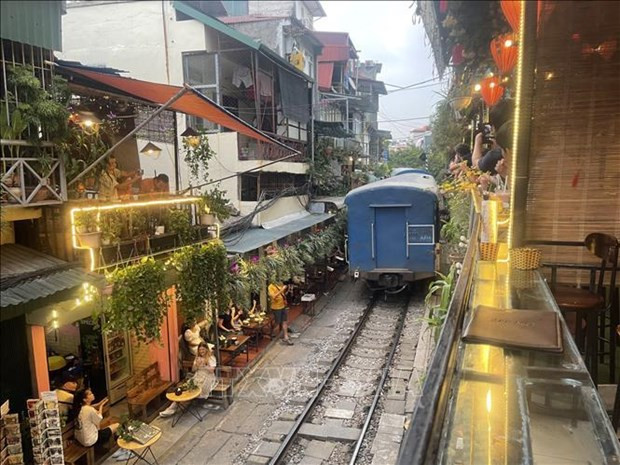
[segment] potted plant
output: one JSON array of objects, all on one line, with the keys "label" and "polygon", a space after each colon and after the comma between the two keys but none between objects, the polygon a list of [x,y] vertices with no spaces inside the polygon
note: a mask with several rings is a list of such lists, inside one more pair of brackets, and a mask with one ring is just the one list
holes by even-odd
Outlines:
[{"label": "potted plant", "polygon": [[201,211],[200,220],[200,225],[214,225],[216,219],[221,222],[230,217],[229,201],[225,196],[225,191],[215,188],[210,191],[206,191],[201,195],[200,206]]},{"label": "potted plant", "polygon": [[122,213],[113,210],[102,214],[101,221],[102,244],[105,246],[112,244],[119,244],[123,226]]},{"label": "potted plant", "polygon": [[192,226],[190,210],[184,209],[172,209],[168,211],[167,217],[165,220],[165,227],[167,231],[177,234],[183,243],[190,243],[195,237],[195,232]]},{"label": "potted plant", "polygon": [[97,213],[94,211],[88,211],[84,212],[79,212],[75,217],[75,225],[78,238],[82,247],[93,248],[99,248],[101,245],[101,240],[102,232],[97,230]]}]

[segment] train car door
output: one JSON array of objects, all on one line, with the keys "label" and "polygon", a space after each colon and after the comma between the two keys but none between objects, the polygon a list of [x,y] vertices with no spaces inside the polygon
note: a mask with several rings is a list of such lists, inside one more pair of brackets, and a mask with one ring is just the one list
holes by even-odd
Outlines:
[{"label": "train car door", "polygon": [[406,206],[375,206],[374,240],[375,252],[374,256],[376,268],[388,268],[392,269],[399,268],[403,269],[407,268],[406,243]]}]

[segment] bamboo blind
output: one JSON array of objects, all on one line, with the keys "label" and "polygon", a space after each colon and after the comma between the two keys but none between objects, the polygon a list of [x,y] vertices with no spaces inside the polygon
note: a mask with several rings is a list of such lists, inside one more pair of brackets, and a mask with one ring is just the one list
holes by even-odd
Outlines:
[{"label": "bamboo blind", "polygon": [[[620,8],[618,3],[603,1],[556,1],[546,3],[550,15],[540,23],[536,57],[536,74],[533,110],[533,126],[530,144],[528,192],[526,219],[526,238],[532,240],[582,241],[589,232],[604,232],[620,238]],[[583,248],[543,247],[543,261],[566,263],[596,263],[596,259]],[[587,274],[574,271],[562,273],[561,281],[588,284]]]}]

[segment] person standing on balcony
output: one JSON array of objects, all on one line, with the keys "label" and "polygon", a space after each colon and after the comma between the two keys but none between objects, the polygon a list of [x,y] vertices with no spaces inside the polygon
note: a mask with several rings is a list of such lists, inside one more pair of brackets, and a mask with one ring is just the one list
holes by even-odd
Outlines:
[{"label": "person standing on balcony", "polygon": [[169,177],[165,174],[162,173],[153,178],[141,179],[140,184],[140,194],[150,194],[152,195],[164,193],[169,193]]},{"label": "person standing on balcony", "polygon": [[133,183],[140,178],[139,172],[124,172],[117,168],[116,158],[112,155],[108,157],[108,158],[106,167],[99,179],[99,197],[105,200],[116,200],[119,196],[119,192],[125,192],[131,185]]}]

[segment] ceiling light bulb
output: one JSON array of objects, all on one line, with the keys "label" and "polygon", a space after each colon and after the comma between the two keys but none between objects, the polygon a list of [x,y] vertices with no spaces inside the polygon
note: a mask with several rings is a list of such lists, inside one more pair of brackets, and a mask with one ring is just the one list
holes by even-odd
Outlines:
[{"label": "ceiling light bulb", "polygon": [[475,84],[474,88],[474,92],[475,91],[477,92],[481,90],[481,85],[479,84]]},{"label": "ceiling light bulb", "polygon": [[511,39],[507,39],[504,43],[504,46],[507,48],[512,46],[513,45],[513,41]]},{"label": "ceiling light bulb", "polygon": [[493,82],[489,83],[489,87],[492,88],[496,87],[495,86],[495,84],[496,83]]}]

